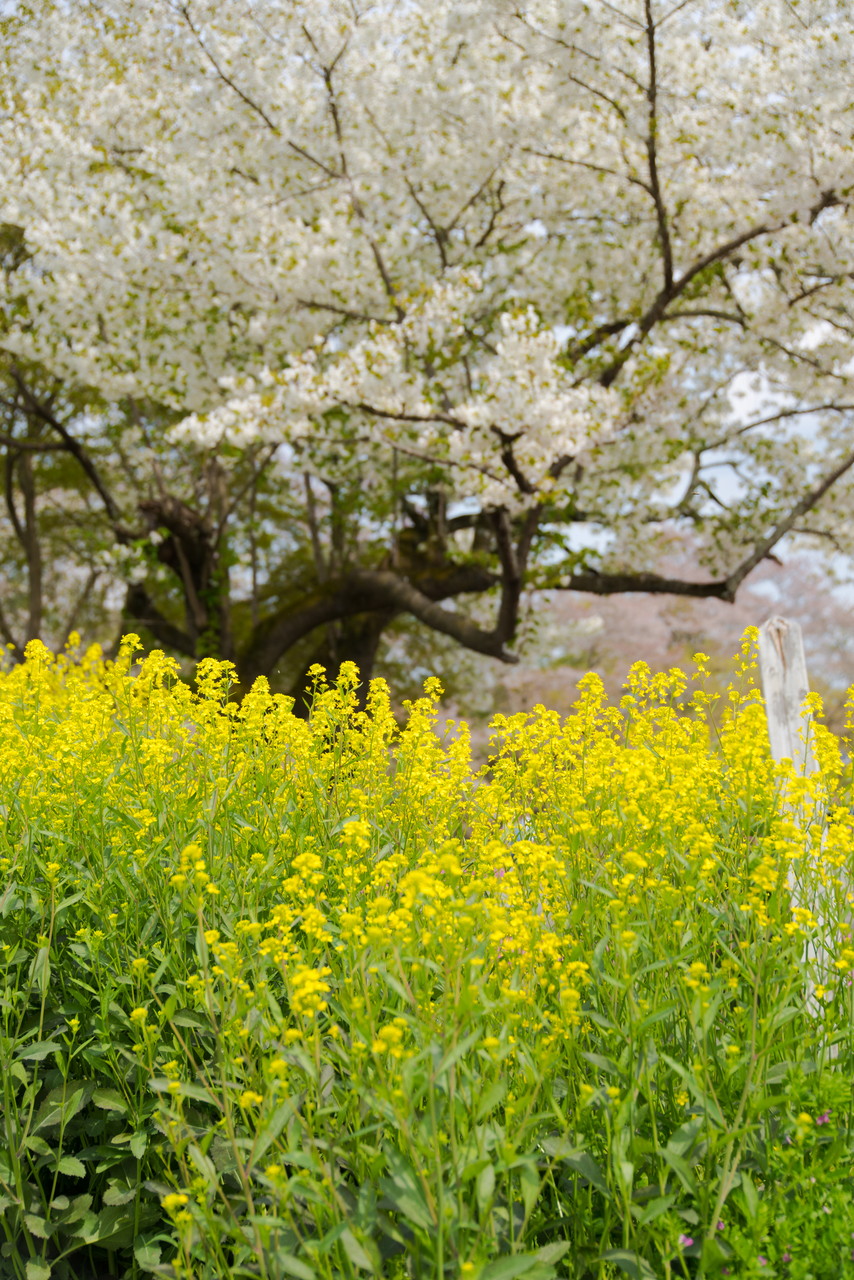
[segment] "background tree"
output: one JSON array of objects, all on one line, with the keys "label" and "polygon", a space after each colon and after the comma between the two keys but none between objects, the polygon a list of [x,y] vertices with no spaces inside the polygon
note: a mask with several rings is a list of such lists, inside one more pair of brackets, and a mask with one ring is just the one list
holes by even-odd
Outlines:
[{"label": "background tree", "polygon": [[[8,536],[17,540],[19,630],[32,630],[40,569],[32,538],[50,493],[77,494],[92,561],[127,581],[125,612],[162,644],[188,656],[214,651],[235,659],[244,681],[260,674],[296,678],[312,659],[354,657],[369,671],[383,635],[406,618],[477,653],[513,662],[523,591],[648,592],[727,600],[782,540],[796,533],[847,552],[851,536],[851,150],[844,10],[832,0],[627,0],[621,5],[572,0],[282,3],[278,0],[83,0],[71,7],[35,0],[4,19],[2,147],[8,179],[2,214],[21,248],[6,270],[2,344],[8,359],[12,502]],[[678,574],[661,571],[663,549],[690,531],[697,560]]]},{"label": "background tree", "polygon": [[[629,667],[642,659],[655,671],[677,667],[690,673],[693,655],[700,650],[710,656],[710,688],[723,694],[732,676],[732,661],[746,627],[759,625],[774,614],[801,620],[811,688],[822,695],[827,724],[841,734],[851,713],[845,705],[854,674],[854,636],[851,625],[852,597],[849,585],[835,583],[812,554],[795,555],[767,560],[748,578],[733,605],[714,598],[700,599],[663,595],[615,595],[605,599],[557,591],[538,604],[535,627],[526,640],[522,662],[511,669],[472,655],[465,683],[454,684],[452,713],[459,711],[474,725],[478,748],[486,747],[488,722],[496,710],[511,715],[541,703],[567,714],[577,696],[577,681],[589,669],[601,674],[610,698],[619,702]],[[677,574],[686,560],[673,551],[665,568]]]}]

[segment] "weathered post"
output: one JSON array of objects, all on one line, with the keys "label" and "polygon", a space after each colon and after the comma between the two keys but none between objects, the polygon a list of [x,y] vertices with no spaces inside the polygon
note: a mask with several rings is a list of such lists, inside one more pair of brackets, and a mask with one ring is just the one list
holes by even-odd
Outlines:
[{"label": "weathered post", "polygon": [[762,689],[765,702],[772,757],[776,760],[789,758],[800,775],[805,776],[817,770],[817,763],[812,749],[808,715],[803,712],[803,703],[809,692],[809,687],[801,629],[798,623],[774,616],[760,628],[759,659]]},{"label": "weathered post", "polygon": [[[805,777],[817,770],[818,764],[813,751],[810,717],[803,707],[809,688],[801,628],[797,623],[776,616],[769,619],[759,630],[759,659],[761,683],[765,703],[772,758],[776,761],[790,758],[796,773]],[[789,862],[788,881],[793,907],[804,906],[811,910],[823,928],[826,918],[818,900],[805,901],[797,880],[794,863]],[[808,963],[826,965],[830,959],[824,945],[807,942],[805,954]],[[814,994],[814,984],[810,979],[807,986],[807,1005],[815,1016],[822,1007]],[[836,1056],[837,1046],[830,1046],[830,1056]]]}]

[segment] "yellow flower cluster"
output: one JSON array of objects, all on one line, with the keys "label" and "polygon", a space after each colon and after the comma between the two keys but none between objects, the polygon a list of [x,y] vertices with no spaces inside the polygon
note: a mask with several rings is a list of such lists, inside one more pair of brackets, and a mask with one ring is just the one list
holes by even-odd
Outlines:
[{"label": "yellow flower cluster", "polygon": [[[382,1081],[389,1113],[419,1060],[439,1074],[442,1063],[473,1055],[501,1092],[512,1068],[517,1094],[502,1101],[507,1115],[524,1114],[526,1093],[560,1060],[564,1094],[587,1113],[621,1107],[629,1085],[613,1083],[614,1061],[593,1049],[596,1037],[636,1027],[638,1046],[666,1019],[697,1047],[697,1071],[707,1071],[706,1039],[716,1035],[731,1074],[758,1036],[763,1013],[755,979],[760,960],[784,990],[815,988],[822,1007],[804,1006],[815,1021],[850,984],[854,955],[850,930],[854,827],[839,743],[814,724],[820,772],[805,780],[770,760],[762,701],[751,681],[751,637],[742,651],[740,677],[718,707],[697,678],[633,667],[620,706],[608,706],[600,679],[587,675],[568,719],[544,708],[494,721],[488,763],[474,767],[466,726],[439,727],[439,683],[430,680],[399,725],[383,680],[373,680],[360,710],[357,670],[346,663],[332,685],[316,670],[312,715],[306,722],[261,678],[238,700],[230,664],[202,661],[194,690],[178,679],[176,664],[157,651],[138,660],[139,641],[130,635],[113,662],[93,647],[76,660],[31,642],[23,663],[0,674],[0,788],[10,816],[3,875],[24,880],[50,906],[68,892],[61,924],[73,953],[93,971],[126,975],[126,1012],[148,1070],[177,1109],[197,1078],[186,1029],[214,1025],[230,1072],[219,1103],[224,1124],[237,1108],[246,1124],[280,1101],[294,1075],[311,1070],[320,1093],[332,1076]],[[23,831],[50,832],[49,855],[30,855]],[[688,1067],[673,1096],[686,1107],[694,1084]],[[187,1197],[175,1192],[162,1201],[169,1214],[183,1211]],[[592,1062],[603,1074],[595,1085],[581,1079]]]}]

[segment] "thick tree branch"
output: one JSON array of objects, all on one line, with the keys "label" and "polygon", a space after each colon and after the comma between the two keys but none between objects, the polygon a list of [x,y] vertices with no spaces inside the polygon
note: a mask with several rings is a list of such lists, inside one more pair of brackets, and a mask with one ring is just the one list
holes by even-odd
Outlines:
[{"label": "thick tree branch", "polygon": [[518,616],[525,566],[521,561],[513,542],[512,531],[509,516],[505,509],[500,508],[492,514],[492,521],[501,568],[501,595],[497,620],[494,635],[502,647],[514,637],[518,621]]},{"label": "thick tree branch", "polygon": [[815,507],[821,499],[843,475],[854,467],[854,451],[847,455],[781,518],[766,537],[723,579],[702,583],[667,577],[653,573],[637,572],[601,573],[590,571],[568,575],[559,585],[559,589],[574,590],[597,595],[607,595],[627,593],[669,594],[699,598],[718,598],[732,603],[740,586],[762,560],[766,559],[785,535],[795,529],[800,518]]},{"label": "thick tree branch", "polygon": [[165,646],[191,658],[196,656],[194,641],[187,633],[167,619],[156,607],[142,584],[135,583],[128,586],[125,604],[125,613],[128,618],[147,628],[159,642]]},{"label": "thick tree branch", "polygon": [[382,593],[389,605],[393,605],[417,618],[435,631],[449,636],[467,648],[509,663],[518,662],[518,657],[506,650],[506,641],[512,637],[504,634],[504,601],[507,593],[503,590],[498,626],[493,631],[485,631],[463,615],[447,610],[408,581],[388,571],[364,571],[356,576],[368,588]]},{"label": "thick tree branch", "polygon": [[450,566],[449,572],[427,574],[411,582],[389,570],[353,570],[332,581],[295,606],[286,606],[274,616],[263,621],[253,634],[238,662],[242,680],[250,682],[258,675],[269,675],[281,658],[296,642],[319,626],[354,615],[392,608],[410,613],[435,630],[452,636],[469,647],[512,661],[492,633],[484,632],[462,616],[442,608],[435,602],[464,594],[485,592],[499,583],[496,573],[478,565]]},{"label": "thick tree branch", "polygon": [[502,441],[501,460],[514,481],[519,491],[523,494],[529,496],[533,495],[536,491],[534,486],[523,473],[513,453],[513,439],[508,438],[504,433],[495,428],[492,428],[494,434]]},{"label": "thick tree branch", "polygon": [[[34,453],[67,452],[67,446],[60,443],[52,443],[48,441],[36,441],[23,437],[19,438],[0,433],[0,445],[16,451]],[[13,407],[11,402],[0,397],[0,403],[6,407]]]},{"label": "thick tree branch", "polygon": [[704,583],[688,581],[647,572],[629,572],[601,573],[594,570],[568,575],[556,588],[603,596],[636,593],[663,594],[701,598],[714,598],[729,599],[727,580]]},{"label": "thick tree branch", "polygon": [[735,324],[742,328],[747,328],[747,321],[743,315],[712,308],[698,308],[696,309],[682,309],[675,311],[669,311],[662,316],[662,320],[704,318],[716,319],[725,322]]}]

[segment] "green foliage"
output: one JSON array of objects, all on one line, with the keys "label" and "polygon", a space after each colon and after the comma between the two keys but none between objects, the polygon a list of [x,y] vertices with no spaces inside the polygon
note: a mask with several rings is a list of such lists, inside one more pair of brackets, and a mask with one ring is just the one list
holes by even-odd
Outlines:
[{"label": "green foliage", "polygon": [[813,1280],[853,1277],[852,950],[847,886],[854,846],[848,786],[835,740],[815,727],[821,774],[802,782],[770,763],[747,651],[723,714],[678,671],[657,678],[636,667],[622,708],[609,708],[594,677],[567,722],[544,710],[496,722],[490,766],[473,775],[464,726],[438,736],[435,681],[397,727],[383,682],[374,682],[362,713],[352,665],[329,688],[318,671],[308,725],[261,681],[236,703],[229,665],[203,660],[192,692],[161,653],[133,668],[134,637],[113,664],[95,652],[55,660],[35,642],[25,665],[1,676],[0,1019],[0,1274],[22,1280],[163,1276],[512,1280],[604,1280],[726,1276]]}]

